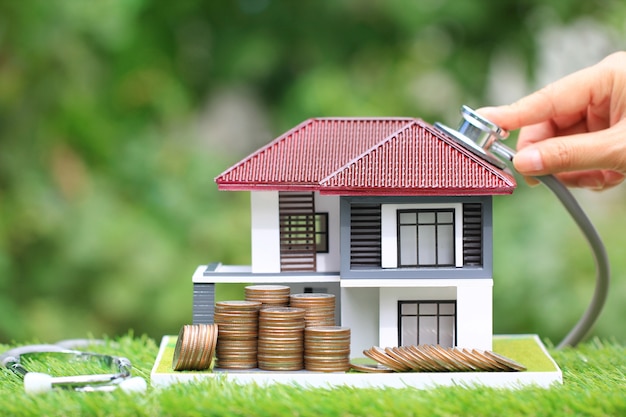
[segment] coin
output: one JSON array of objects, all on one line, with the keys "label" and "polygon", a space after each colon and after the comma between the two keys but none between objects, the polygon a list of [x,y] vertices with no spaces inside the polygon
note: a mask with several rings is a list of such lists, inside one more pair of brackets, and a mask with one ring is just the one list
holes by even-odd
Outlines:
[{"label": "coin", "polygon": [[204,370],[210,367],[214,353],[217,334],[217,326],[212,324],[199,324],[195,325],[184,325],[181,329],[176,344],[173,357],[172,367],[175,371],[190,370]]},{"label": "coin", "polygon": [[287,307],[267,307],[259,311],[258,359],[258,368],[265,370],[284,371],[299,370],[304,367],[304,331],[305,325],[303,309]]},{"label": "coin", "polygon": [[488,363],[490,367],[494,370],[498,370],[505,371],[509,370],[508,366],[501,364],[497,361],[486,355],[485,355],[484,351],[476,349],[472,349],[472,353],[476,356],[480,357],[483,360]]},{"label": "coin", "polygon": [[493,370],[492,366],[487,361],[480,357],[476,355],[469,349],[464,348],[460,350],[468,360],[472,364],[479,369],[485,371],[489,371]]},{"label": "coin", "polygon": [[439,355],[443,357],[454,367],[454,371],[459,372],[470,371],[474,370],[472,366],[460,360],[454,353],[454,348],[444,348],[440,346],[437,346]]},{"label": "coin", "polygon": [[258,316],[262,303],[258,301],[249,301],[233,300],[217,302],[215,306],[214,320],[219,325],[219,336],[216,351],[217,359],[216,366],[225,369],[248,369],[257,367]]},{"label": "coin", "polygon": [[319,293],[302,293],[300,294],[292,294],[290,297],[290,306],[305,309],[305,321],[307,327],[320,326],[335,326],[335,297],[333,294]]},{"label": "coin", "polygon": [[[425,368],[419,365],[417,361],[414,358],[407,350],[402,347],[393,347],[391,349],[392,353],[388,352],[391,356],[391,353],[395,354],[395,358],[400,361],[406,365],[412,370],[424,370]],[[387,351],[387,349],[384,350]]]},{"label": "coin", "polygon": [[391,373],[395,371],[383,365],[379,364],[359,364],[351,363],[350,365],[351,369],[359,372],[370,373]]},{"label": "coin", "polygon": [[490,351],[485,351],[484,354],[489,357],[506,366],[511,370],[516,371],[525,371],[527,368],[523,365],[511,359],[505,357],[494,352]]},{"label": "coin", "polygon": [[461,351],[459,348],[455,347],[448,349],[448,354],[452,355],[454,357],[467,368],[468,371],[476,371],[480,370],[480,369],[470,362],[467,358]]},{"label": "coin", "polygon": [[305,348],[304,351],[305,369],[312,371],[325,372],[336,372],[340,371],[344,372],[350,370],[350,329],[346,327],[336,326],[316,326],[305,328],[304,335]]},{"label": "coin", "polygon": [[396,361],[389,357],[383,351],[382,354],[378,351],[379,347],[372,347],[372,348],[364,350],[363,354],[369,358],[374,360],[392,369],[397,372],[402,372],[406,370],[404,364],[396,364]]},{"label": "coin", "polygon": [[228,301],[220,301],[215,303],[216,310],[222,309],[225,311],[234,311],[238,312],[251,311],[257,311],[261,307],[262,303],[255,301],[245,300],[232,300]]},{"label": "coin", "polygon": [[426,345],[419,345],[417,349],[421,349],[430,360],[433,363],[437,366],[439,371],[454,371],[456,370],[453,365],[452,365],[446,360],[441,357],[436,346],[430,345],[424,344]]},{"label": "coin", "polygon": [[430,358],[415,345],[405,347],[408,353],[415,359],[420,368],[424,368],[419,370],[425,370],[431,372],[439,372],[439,367],[430,360]]},{"label": "coin", "polygon": [[261,302],[264,308],[270,306],[288,306],[289,303],[290,287],[281,285],[251,285],[245,287],[244,291],[245,293],[245,299],[251,301],[256,301]]},{"label": "coin", "polygon": [[469,349],[455,347],[451,348],[445,348],[439,345],[411,345],[381,349],[377,346],[363,351],[364,355],[397,372],[409,371],[446,372],[487,371],[521,371],[526,369],[523,365],[496,353],[487,350]]}]

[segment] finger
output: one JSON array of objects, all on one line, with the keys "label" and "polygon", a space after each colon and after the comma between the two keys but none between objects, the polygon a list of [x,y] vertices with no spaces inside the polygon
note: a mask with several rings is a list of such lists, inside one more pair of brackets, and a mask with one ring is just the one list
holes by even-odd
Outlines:
[{"label": "finger", "polygon": [[524,177],[524,180],[528,186],[533,187],[535,187],[541,184],[541,182],[534,177]]},{"label": "finger", "polygon": [[601,72],[606,70],[602,65],[596,65],[571,74],[525,97],[510,105],[480,108],[477,112],[496,124],[508,130],[514,130],[528,125],[532,125],[562,117],[568,117],[580,119],[587,117],[587,107],[601,103],[605,103],[610,94],[612,77],[603,76]]},{"label": "finger", "polygon": [[566,127],[558,128],[554,123],[546,122],[525,127],[521,129],[518,137],[517,148],[521,149],[527,146],[544,140],[552,137],[563,136],[569,136],[582,133],[591,132],[585,120],[581,120],[576,123]]},{"label": "finger", "polygon": [[[626,173],[626,141],[621,138],[626,133],[626,129],[613,128],[598,132],[552,138],[524,147],[518,152],[513,161],[515,167],[522,175],[531,176],[542,175],[568,171],[577,171],[595,169],[608,169]],[[623,127],[626,127],[626,123],[622,123]]]},{"label": "finger", "polygon": [[518,137],[517,145],[517,149],[520,150],[528,146],[540,141],[557,136],[554,126],[548,122],[546,122],[537,124],[524,127],[520,130]]}]

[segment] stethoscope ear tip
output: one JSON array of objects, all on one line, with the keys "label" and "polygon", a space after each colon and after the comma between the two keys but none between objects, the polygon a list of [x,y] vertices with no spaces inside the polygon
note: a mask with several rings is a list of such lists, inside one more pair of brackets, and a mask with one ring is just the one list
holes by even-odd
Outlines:
[{"label": "stethoscope ear tip", "polygon": [[41,394],[52,390],[52,385],[53,377],[49,375],[44,373],[33,372],[29,372],[24,375],[24,389],[27,394]]},{"label": "stethoscope ear tip", "polygon": [[145,380],[141,377],[133,377],[124,380],[119,383],[119,387],[122,391],[130,393],[131,392],[145,392],[147,389],[147,384]]}]

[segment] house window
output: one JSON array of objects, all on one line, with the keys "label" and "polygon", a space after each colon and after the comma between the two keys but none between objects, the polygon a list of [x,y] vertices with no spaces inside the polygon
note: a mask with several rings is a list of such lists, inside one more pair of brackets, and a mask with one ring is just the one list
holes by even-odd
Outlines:
[{"label": "house window", "polygon": [[398,267],[417,267],[450,266],[455,265],[455,244],[454,209],[410,209],[410,210],[397,210],[397,221]]},{"label": "house window", "polygon": [[329,253],[328,218],[328,213],[315,213],[315,235],[316,253]]},{"label": "house window", "polygon": [[279,218],[280,256],[281,272],[291,272],[316,271],[316,244],[315,225],[316,221],[314,199],[314,193],[303,193],[279,192]]},{"label": "house window", "polygon": [[464,241],[463,204],[451,202],[411,204],[381,204],[381,267],[386,268],[404,268],[463,267],[463,245]]},{"label": "house window", "polygon": [[288,250],[294,250],[299,249],[312,251],[312,246],[314,230],[314,226],[309,215],[290,215],[286,216],[281,226],[287,239],[283,242],[286,244]]},{"label": "house window", "polygon": [[288,238],[287,243],[287,249],[292,250],[299,247],[305,250],[310,250],[313,248],[308,243],[314,236],[315,250],[316,253],[328,253],[328,213],[315,213],[314,218],[315,224],[313,229],[309,215],[287,215],[282,226]]},{"label": "house window", "polygon": [[454,347],[456,344],[456,301],[398,301],[398,346],[427,344],[432,345],[440,345],[443,347]]}]

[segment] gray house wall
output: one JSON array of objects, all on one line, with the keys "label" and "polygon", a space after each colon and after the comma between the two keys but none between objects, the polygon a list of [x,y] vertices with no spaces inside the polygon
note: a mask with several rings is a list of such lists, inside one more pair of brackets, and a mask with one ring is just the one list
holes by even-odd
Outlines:
[{"label": "gray house wall", "polygon": [[215,288],[215,284],[211,283],[193,283],[193,312],[192,310],[193,317],[193,324],[212,324],[214,320]]},{"label": "gray house wall", "polygon": [[[493,260],[492,204],[492,196],[465,196],[443,197],[399,197],[369,196],[365,197],[340,197],[340,225],[341,231],[340,236],[341,264],[341,279],[428,279],[461,279],[492,278]],[[350,262],[351,243],[350,239],[351,209],[352,205],[365,204],[442,204],[444,203],[480,203],[482,207],[482,265],[478,266],[451,267],[398,269],[364,268],[353,269]]]}]

